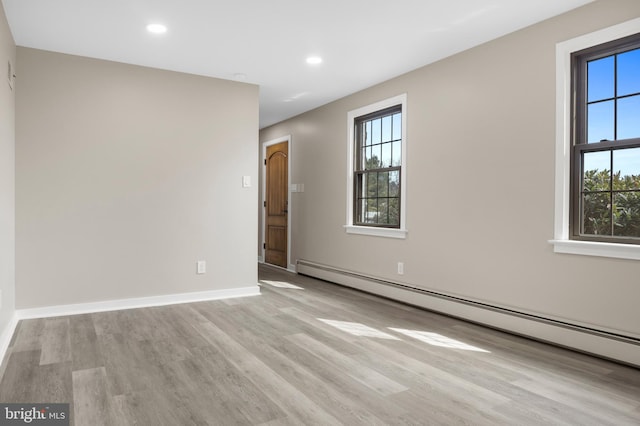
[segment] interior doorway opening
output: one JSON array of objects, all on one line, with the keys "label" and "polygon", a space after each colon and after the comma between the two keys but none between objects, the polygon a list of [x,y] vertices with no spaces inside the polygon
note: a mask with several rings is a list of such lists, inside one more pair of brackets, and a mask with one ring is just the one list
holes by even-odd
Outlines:
[{"label": "interior doorway opening", "polygon": [[290,136],[263,143],[263,194],[262,217],[262,258],[264,263],[286,269],[292,269],[290,261],[290,247],[291,243],[290,230],[291,207],[289,186],[290,166]]}]

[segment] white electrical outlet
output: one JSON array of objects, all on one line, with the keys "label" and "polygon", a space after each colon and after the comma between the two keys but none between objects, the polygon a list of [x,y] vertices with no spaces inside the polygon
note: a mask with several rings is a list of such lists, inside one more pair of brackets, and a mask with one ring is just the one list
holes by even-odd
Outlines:
[{"label": "white electrical outlet", "polygon": [[205,274],[206,272],[206,261],[197,261],[197,274]]},{"label": "white electrical outlet", "polygon": [[397,272],[399,275],[403,275],[404,273],[404,263],[402,262],[398,262],[397,265]]}]

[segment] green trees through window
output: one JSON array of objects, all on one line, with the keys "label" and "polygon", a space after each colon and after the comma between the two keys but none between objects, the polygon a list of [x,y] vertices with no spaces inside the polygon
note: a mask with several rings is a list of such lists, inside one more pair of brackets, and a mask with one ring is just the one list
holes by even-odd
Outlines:
[{"label": "green trees through window", "polygon": [[596,170],[585,170],[583,182],[583,233],[595,235],[631,237],[640,237],[640,174],[621,176],[621,171],[617,172],[612,176],[609,170]]}]

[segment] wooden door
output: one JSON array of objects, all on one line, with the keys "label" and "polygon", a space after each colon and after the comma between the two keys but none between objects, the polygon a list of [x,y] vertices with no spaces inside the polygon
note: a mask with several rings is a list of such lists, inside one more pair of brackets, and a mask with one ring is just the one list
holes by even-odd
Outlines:
[{"label": "wooden door", "polygon": [[288,214],[288,142],[281,142],[267,147],[265,167],[266,167],[266,186],[265,211],[265,262],[271,264],[287,268]]}]

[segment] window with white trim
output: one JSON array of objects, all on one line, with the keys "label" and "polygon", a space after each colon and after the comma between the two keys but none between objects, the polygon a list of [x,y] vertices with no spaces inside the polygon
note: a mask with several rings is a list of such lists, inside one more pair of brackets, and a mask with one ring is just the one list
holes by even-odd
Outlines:
[{"label": "window with white trim", "polygon": [[640,18],[557,44],[556,50],[557,76],[556,196],[555,233],[553,242],[556,252],[633,259],[640,259]]},{"label": "window with white trim", "polygon": [[370,235],[400,238],[406,237],[404,208],[406,204],[405,199],[406,119],[406,95],[401,95],[352,111],[348,113],[349,129],[349,158],[346,232]]}]

